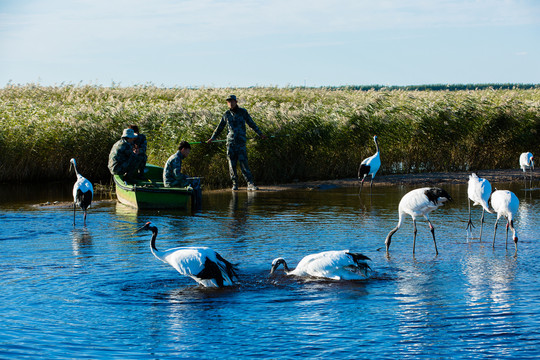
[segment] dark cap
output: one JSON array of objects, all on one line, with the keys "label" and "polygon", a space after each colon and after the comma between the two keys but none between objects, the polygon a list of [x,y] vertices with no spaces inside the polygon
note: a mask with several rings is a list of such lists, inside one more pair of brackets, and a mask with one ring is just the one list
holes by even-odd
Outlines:
[{"label": "dark cap", "polygon": [[237,101],[237,99],[235,95],[229,95],[226,100],[226,101],[230,101],[232,100]]}]

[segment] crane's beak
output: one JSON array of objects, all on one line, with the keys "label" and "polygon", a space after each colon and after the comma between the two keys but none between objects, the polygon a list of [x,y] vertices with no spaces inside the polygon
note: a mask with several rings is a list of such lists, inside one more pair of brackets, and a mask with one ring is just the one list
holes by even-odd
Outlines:
[{"label": "crane's beak", "polygon": [[135,234],[143,230],[148,230],[151,223],[152,222],[147,222],[145,225],[135,231],[133,234]]},{"label": "crane's beak", "polygon": [[[284,264],[284,268],[285,267],[285,263],[283,259],[281,258],[277,258],[273,260],[271,268],[270,274],[273,274],[275,271],[279,266],[279,265]],[[286,270],[288,270],[287,268]]]}]

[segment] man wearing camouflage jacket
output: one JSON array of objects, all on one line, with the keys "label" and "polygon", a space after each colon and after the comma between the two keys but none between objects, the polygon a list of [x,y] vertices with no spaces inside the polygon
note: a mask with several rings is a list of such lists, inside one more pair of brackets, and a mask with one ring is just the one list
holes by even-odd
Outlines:
[{"label": "man wearing camouflage jacket", "polygon": [[163,181],[165,187],[185,187],[190,185],[186,175],[182,173],[182,160],[188,157],[191,150],[191,146],[187,141],[182,141],[179,146],[177,152],[169,157],[165,165],[163,172]]},{"label": "man wearing camouflage jacket", "polygon": [[248,163],[246,143],[247,139],[246,134],[246,124],[250,127],[263,139],[266,137],[257,126],[246,109],[240,108],[237,104],[237,99],[235,95],[230,95],[226,100],[229,108],[222,117],[221,121],[210,138],[207,142],[209,143],[215,140],[226,126],[228,126],[227,145],[227,155],[228,159],[230,176],[233,184],[232,189],[238,190],[237,164],[239,163],[243,175],[248,185],[247,190],[251,191],[258,190],[254,183],[252,174],[249,168]]},{"label": "man wearing camouflage jacket", "polygon": [[202,192],[200,178],[196,178],[194,177],[188,178],[188,176],[182,173],[182,161],[189,156],[191,149],[191,145],[186,141],[182,141],[179,145],[178,150],[176,153],[170,156],[165,165],[163,173],[163,181],[165,187],[185,187],[189,185],[193,188],[192,197],[192,210],[201,209],[202,199]]},{"label": "man wearing camouflage jacket", "polygon": [[122,138],[113,145],[109,155],[108,167],[112,175],[121,175],[125,177],[125,180],[134,180],[138,175],[138,169],[140,166],[140,160],[138,156],[138,149],[133,148],[133,144],[137,136],[132,129],[127,128],[123,130]]}]

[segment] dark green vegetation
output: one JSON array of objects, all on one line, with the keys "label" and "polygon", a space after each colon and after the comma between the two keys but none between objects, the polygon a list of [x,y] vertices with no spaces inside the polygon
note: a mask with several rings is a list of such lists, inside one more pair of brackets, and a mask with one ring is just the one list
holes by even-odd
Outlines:
[{"label": "dark green vegetation", "polygon": [[335,89],[343,89],[368,91],[371,90],[383,90],[387,91],[394,90],[417,91],[426,91],[430,90],[435,91],[453,91],[476,90],[499,90],[532,89],[539,89],[540,85],[536,84],[522,84],[500,83],[495,83],[493,84],[432,84],[420,85],[398,86],[372,85],[349,86],[333,87]]},{"label": "dark green vegetation", "polygon": [[[425,91],[397,89],[360,91],[351,88],[315,89],[295,88],[201,89],[165,88],[141,86],[127,88],[84,86],[47,87],[26,85],[0,88],[0,181],[42,181],[75,178],[69,171],[69,158],[76,157],[80,172],[92,181],[110,181],[107,165],[109,150],[127,125],[136,123],[147,136],[149,143],[149,162],[162,166],[170,155],[176,151],[180,140],[199,141],[208,139],[226,108],[225,98],[230,92],[239,96],[241,106],[247,108],[261,129],[268,135],[276,135],[266,140],[250,139],[248,146],[250,165],[258,183],[270,184],[301,180],[347,178],[355,177],[360,161],[375,152],[372,135],[378,134],[383,164],[379,173],[517,168],[519,155],[523,150],[540,154],[540,89],[536,87],[507,89],[484,88],[479,90]],[[204,177],[204,184],[213,187],[229,186],[227,165],[224,142],[210,145],[193,145],[191,156],[185,162],[186,173]]]}]

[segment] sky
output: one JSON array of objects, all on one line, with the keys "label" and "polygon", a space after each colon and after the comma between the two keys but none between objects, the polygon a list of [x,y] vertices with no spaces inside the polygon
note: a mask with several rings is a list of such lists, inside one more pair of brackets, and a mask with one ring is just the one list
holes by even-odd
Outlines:
[{"label": "sky", "polygon": [[54,86],[65,84],[111,86],[153,85],[163,87],[240,87],[263,86],[285,87],[294,86],[395,85],[495,83],[540,83],[540,0],[230,0],[0,0],[0,88],[12,84],[36,84]]}]

